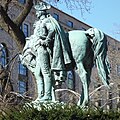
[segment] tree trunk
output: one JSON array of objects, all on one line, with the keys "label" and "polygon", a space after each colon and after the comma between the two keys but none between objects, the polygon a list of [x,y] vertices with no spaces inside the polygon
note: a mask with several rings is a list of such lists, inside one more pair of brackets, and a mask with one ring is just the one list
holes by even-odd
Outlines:
[{"label": "tree trunk", "polygon": [[[25,36],[23,32],[20,28],[20,27],[22,24],[22,23],[25,19],[29,13],[33,5],[33,0],[27,0],[23,10],[21,12],[18,16],[18,17],[13,20],[12,21],[7,13],[6,7],[5,5],[2,6],[3,5],[0,5],[0,27],[9,34],[16,43],[18,47],[19,51],[23,51],[22,50],[25,44]],[[8,5],[7,3],[6,5]],[[4,6],[5,6],[5,7],[3,7]]]}]

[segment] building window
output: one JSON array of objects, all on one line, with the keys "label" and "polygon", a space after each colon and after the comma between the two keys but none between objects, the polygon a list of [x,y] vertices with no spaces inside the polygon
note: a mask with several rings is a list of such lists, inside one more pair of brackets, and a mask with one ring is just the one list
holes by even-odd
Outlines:
[{"label": "building window", "polygon": [[27,76],[27,68],[19,62],[19,71],[18,69],[19,73],[18,72],[19,76],[18,74],[19,86],[19,92],[20,94],[24,94],[27,90],[27,81],[28,83]]},{"label": "building window", "polygon": [[29,35],[29,25],[25,23],[21,25],[20,28],[24,33],[25,37],[28,37]]},{"label": "building window", "polygon": [[27,3],[26,2],[26,0],[19,0],[17,1],[23,4]]},{"label": "building window", "polygon": [[[28,86],[28,81],[27,72],[28,70],[26,66],[25,68],[24,64],[23,66],[19,60],[19,67],[17,68],[19,68],[18,72],[19,76],[18,74],[19,86],[18,85],[19,88],[18,89],[20,94],[25,94],[28,88],[27,84]],[[29,25],[25,23],[21,26],[20,25],[20,29],[23,30],[25,37],[28,37],[29,33]]]},{"label": "building window", "polygon": [[26,82],[21,80],[19,80],[19,93],[21,94],[25,94],[26,90],[27,86],[26,88]]},{"label": "building window", "polygon": [[73,90],[74,88],[74,81],[73,72],[72,71],[68,71],[67,74],[67,79],[68,83],[67,81],[68,85],[68,88]]},{"label": "building window", "polygon": [[120,75],[120,65],[117,65],[117,74]]},{"label": "building window", "polygon": [[29,32],[29,28],[28,24],[26,24],[24,23],[23,27],[23,31],[25,35],[25,37],[28,37]]},{"label": "building window", "polygon": [[73,27],[73,22],[69,21],[68,20],[67,24],[69,27]]},{"label": "building window", "polygon": [[19,64],[19,74],[22,75],[27,76],[27,68],[23,65],[20,63]]},{"label": "building window", "polygon": [[55,13],[54,12],[53,16],[58,22],[59,20],[59,15]]},{"label": "building window", "polygon": [[0,44],[0,64],[4,67],[7,63],[7,52],[5,46],[2,44]]}]

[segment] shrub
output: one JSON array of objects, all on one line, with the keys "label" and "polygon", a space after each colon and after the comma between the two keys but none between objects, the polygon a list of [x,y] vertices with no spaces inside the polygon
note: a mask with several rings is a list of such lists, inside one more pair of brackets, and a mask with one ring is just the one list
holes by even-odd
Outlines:
[{"label": "shrub", "polygon": [[119,120],[120,118],[120,112],[119,112],[115,110],[107,111],[102,110],[104,109],[94,109],[90,107],[91,108],[81,109],[80,107],[73,105],[67,105],[59,103],[40,103],[35,106],[32,104],[27,104],[23,106],[16,107],[16,106],[9,107],[9,109],[6,109],[5,113],[1,115],[1,120]]}]

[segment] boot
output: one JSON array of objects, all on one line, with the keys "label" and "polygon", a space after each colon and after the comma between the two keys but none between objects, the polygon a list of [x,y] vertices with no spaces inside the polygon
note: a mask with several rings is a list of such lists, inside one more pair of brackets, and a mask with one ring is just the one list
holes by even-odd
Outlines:
[{"label": "boot", "polygon": [[50,76],[46,79],[47,78],[45,78],[44,82],[45,80],[44,85],[44,96],[39,100],[42,101],[51,101],[52,99],[52,94],[51,96],[52,88],[52,81]]},{"label": "boot", "polygon": [[44,93],[43,95],[44,92],[43,87],[44,83],[43,85],[43,80],[39,80],[39,82],[37,79],[37,97],[35,101],[41,101],[39,100],[43,97]]}]

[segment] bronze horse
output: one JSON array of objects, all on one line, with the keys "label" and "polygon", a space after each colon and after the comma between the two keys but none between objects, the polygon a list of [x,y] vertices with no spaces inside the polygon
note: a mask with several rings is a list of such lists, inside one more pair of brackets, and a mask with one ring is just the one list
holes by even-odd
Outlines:
[{"label": "bronze horse", "polygon": [[78,30],[71,31],[68,33],[69,39],[74,60],[75,60],[79,73],[78,73],[80,78],[82,82],[82,90],[81,97],[78,103],[81,107],[85,107],[83,106],[87,105],[89,98],[89,85],[91,81],[90,79],[91,75],[91,71],[94,64],[95,63],[97,67],[98,71],[98,73],[104,85],[108,87],[109,89],[109,78],[110,68],[109,63],[107,59],[107,40],[105,34],[101,31],[95,28],[91,28],[86,31],[82,31]]}]

